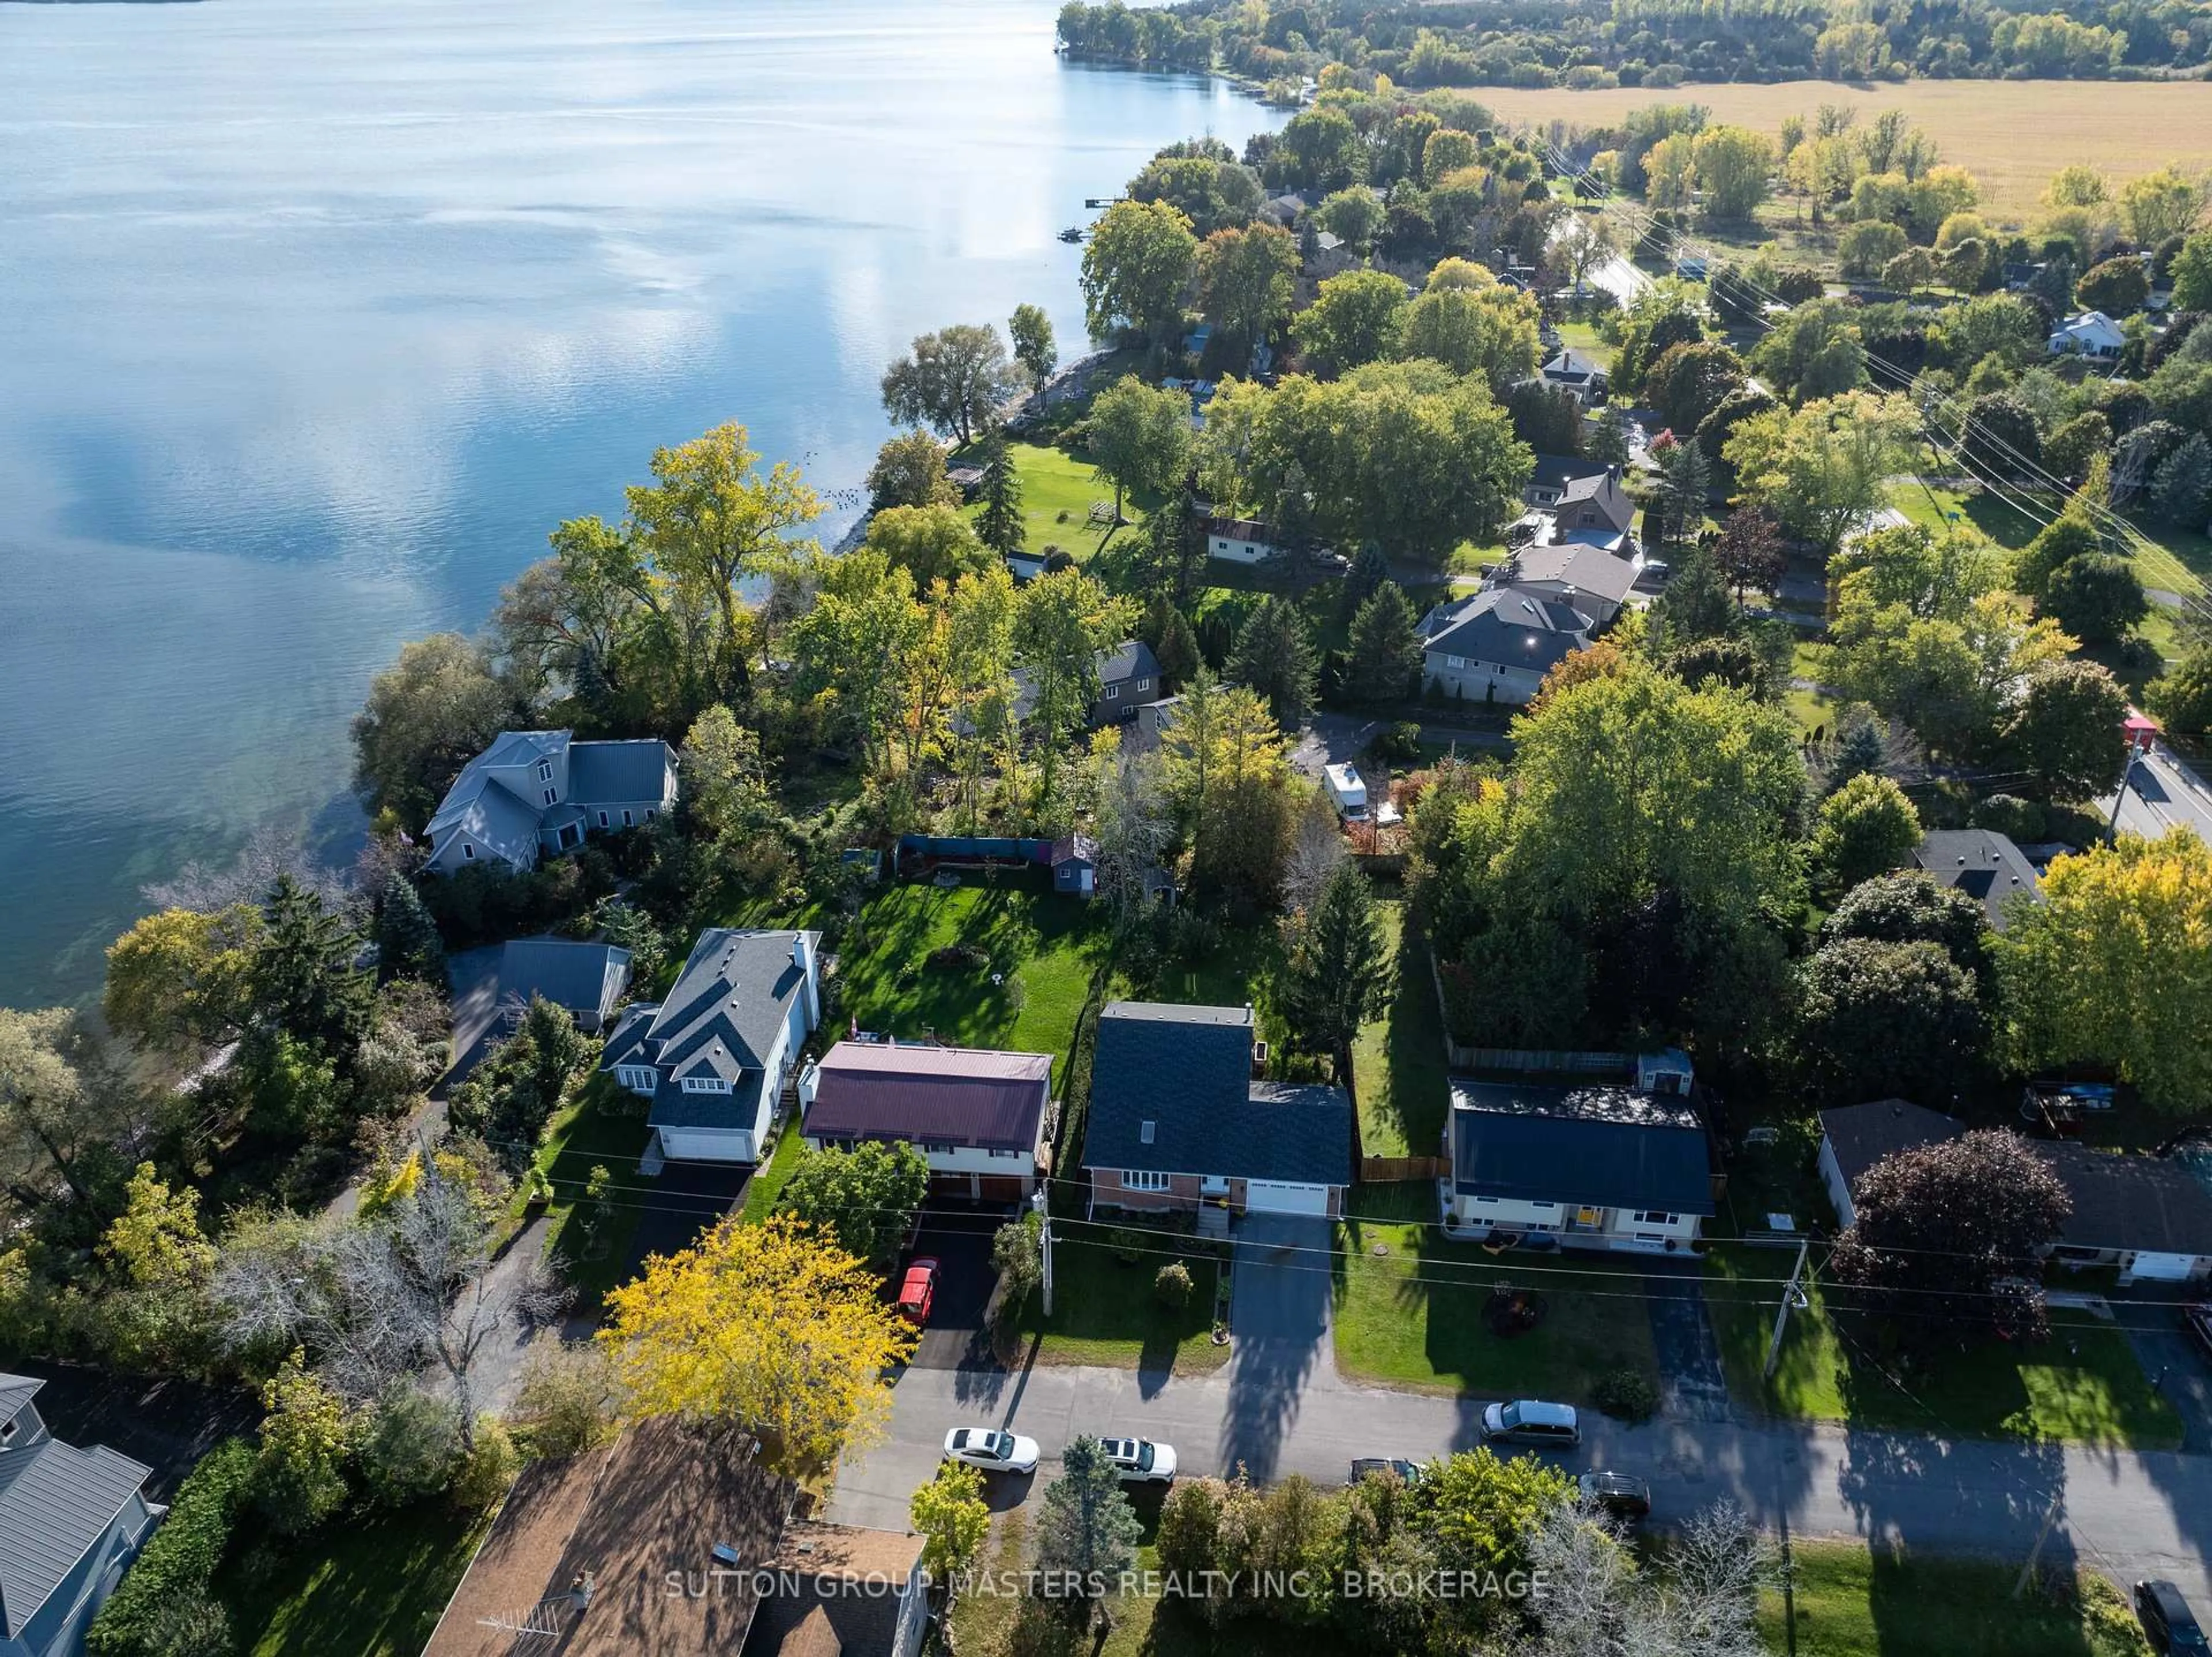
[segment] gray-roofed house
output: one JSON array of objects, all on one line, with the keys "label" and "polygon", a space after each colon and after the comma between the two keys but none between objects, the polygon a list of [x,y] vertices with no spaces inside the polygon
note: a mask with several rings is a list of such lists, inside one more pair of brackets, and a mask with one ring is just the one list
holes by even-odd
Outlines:
[{"label": "gray-roofed house", "polygon": [[702,932],[665,1002],[630,1006],[605,1042],[599,1068],[614,1075],[620,1086],[652,1101],[648,1118],[661,1156],[676,1161],[757,1162],[765,1154],[787,1081],[792,1077],[801,1047],[821,1018],[818,933],[710,929]]},{"label": "gray-roofed house", "polygon": [[1607,464],[1579,457],[1540,454],[1534,456],[1531,474],[1522,490],[1523,502],[1531,508],[1547,509],[1559,503],[1571,486],[1595,487],[1591,480],[1604,477],[1611,470]]},{"label": "gray-roofed house", "polygon": [[1352,1172],[1352,1106],[1341,1087],[1255,1081],[1255,1023],[1249,1008],[1114,1002],[1101,1014],[1093,1057],[1084,1158],[1096,1205],[1134,1209],[1192,1209],[1212,1203],[1233,1211],[1338,1215]]},{"label": "gray-roofed house", "polygon": [[[1112,650],[1099,652],[1094,660],[1100,689],[1086,716],[1091,726],[1101,727],[1133,719],[1141,707],[1160,698],[1163,673],[1152,649],[1141,640],[1123,641]],[[1015,670],[1015,716],[1026,720],[1035,711],[1035,684],[1024,668]]]},{"label": "gray-roofed house", "polygon": [[610,1020],[630,980],[631,952],[609,944],[548,937],[511,940],[501,950],[496,990],[501,1016],[512,1026],[533,997],[542,996],[568,1011],[580,1030],[597,1034]]},{"label": "gray-roofed house", "polygon": [[[2076,1269],[2117,1265],[2121,1282],[2198,1282],[2212,1276],[2212,1196],[2183,1162],[2168,1158],[2104,1151],[2067,1141],[2033,1140],[2030,1148],[2051,1167],[2065,1188],[2073,1209],[2050,1253],[2054,1262]],[[1971,1130],[1963,1121],[1900,1099],[1820,1112],[1823,1136],[1819,1167],[1841,1224],[1855,1222],[1854,1194],[1864,1173],[1889,1155],[1959,1138]]]},{"label": "gray-roofed house", "polygon": [[1452,1167],[1446,1219],[1455,1227],[1552,1238],[1565,1247],[1629,1252],[1663,1252],[1694,1243],[1701,1220],[1716,1213],[1710,1143],[1700,1114],[1687,1097],[1601,1083],[1485,1082],[1454,1076],[1445,1147]]},{"label": "gray-roofed house", "polygon": [[82,1649],[83,1633],[166,1509],[148,1502],[143,1488],[152,1470],[103,1446],[74,1447],[51,1437],[33,1401],[43,1383],[32,1378],[0,1374],[0,1657],[72,1657]]},{"label": "gray-roofed house", "polygon": [[1626,602],[1644,570],[1644,559],[1624,533],[1577,531],[1569,537],[1518,548],[1499,584],[1553,599],[1573,608],[1594,629],[1610,624]]},{"label": "gray-roofed house", "polygon": [[1048,1154],[1042,1149],[1053,1066],[1049,1055],[850,1040],[839,1042],[801,1074],[802,1134],[810,1147],[848,1146],[869,1140],[915,1144],[929,1164],[932,1192],[984,1202],[1014,1203],[1030,1194]]},{"label": "gray-roofed house", "polygon": [[541,854],[572,850],[590,833],[617,832],[651,821],[672,807],[678,789],[675,752],[659,740],[576,741],[568,731],[507,731],[462,769],[427,826],[424,837],[430,849],[424,867],[432,873],[451,874],[480,862],[521,871],[534,868]]},{"label": "gray-roofed house", "polygon": [[1540,375],[1544,384],[1569,394],[1584,409],[1595,407],[1607,402],[1609,393],[1609,375],[1605,366],[1587,354],[1569,348],[1562,350],[1543,365]]},{"label": "gray-roofed house", "polygon": [[2009,837],[1987,829],[1939,830],[1926,834],[1914,853],[1914,863],[1939,882],[1971,895],[1984,905],[1993,928],[2002,930],[2014,900],[2042,902],[2039,876],[2033,866]]},{"label": "gray-roofed house", "polygon": [[1605,530],[1617,535],[1629,531],[1633,521],[1634,503],[1623,485],[1619,469],[1609,466],[1568,478],[1556,499],[1546,505],[1554,526],[1554,539],[1580,531]]},{"label": "gray-roofed house", "polygon": [[1424,617],[1417,630],[1422,643],[1425,685],[1471,700],[1521,704],[1532,699],[1549,670],[1567,655],[1589,645],[1588,619],[1566,602],[1536,593],[1502,585],[1438,605]]}]

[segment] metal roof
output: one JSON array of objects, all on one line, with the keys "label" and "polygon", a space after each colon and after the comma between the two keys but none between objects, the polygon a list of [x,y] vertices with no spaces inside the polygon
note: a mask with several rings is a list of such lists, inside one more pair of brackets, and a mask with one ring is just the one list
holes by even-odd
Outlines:
[{"label": "metal roof", "polygon": [[816,1096],[805,1112],[802,1129],[807,1135],[832,1139],[881,1139],[1027,1151],[1036,1148],[1050,1086],[1052,1058],[1045,1054],[841,1041],[818,1061]]},{"label": "metal roof", "polygon": [[544,937],[510,941],[502,949],[498,981],[500,1002],[539,996],[572,1011],[603,1014],[611,1009],[629,980],[631,953],[608,944]]},{"label": "metal roof", "polygon": [[0,1613],[8,1637],[16,1638],[82,1558],[99,1543],[151,1473],[150,1468],[100,1445],[81,1449],[47,1437],[26,1449],[0,1451]]},{"label": "metal roof", "polygon": [[580,807],[659,801],[665,795],[666,769],[673,755],[666,744],[658,739],[574,742],[569,748],[569,800]]},{"label": "metal roof", "polygon": [[1707,1136],[1700,1118],[1686,1100],[1607,1086],[1480,1082],[1455,1077],[1451,1080],[1452,1114],[1450,1140],[1455,1190],[1460,1194],[1707,1215],[1714,1214]]}]

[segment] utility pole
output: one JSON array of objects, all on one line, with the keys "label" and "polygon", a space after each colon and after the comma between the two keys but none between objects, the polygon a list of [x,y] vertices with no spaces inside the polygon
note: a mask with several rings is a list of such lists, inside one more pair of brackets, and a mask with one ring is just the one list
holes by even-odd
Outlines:
[{"label": "utility pole", "polygon": [[1042,1265],[1041,1293],[1043,1315],[1048,1319],[1053,1313],[1054,1288],[1053,1242],[1048,1203],[1045,1192],[1038,1191],[1031,1199],[1041,1221],[1040,1246]]},{"label": "utility pole", "polygon": [[2010,1596],[2016,1600],[2025,1593],[2039,1561],[2040,1554],[2054,1526],[2062,1508],[2063,1489],[2054,1489],[2051,1501],[2031,1550]]},{"label": "utility pole", "polygon": [[1789,1313],[1794,1307],[1808,1304],[1808,1298],[1799,1284],[1808,1262],[1809,1240],[1801,1241],[1798,1257],[1779,1305],[1764,1370],[1764,1379],[1771,1380],[1777,1367]]}]

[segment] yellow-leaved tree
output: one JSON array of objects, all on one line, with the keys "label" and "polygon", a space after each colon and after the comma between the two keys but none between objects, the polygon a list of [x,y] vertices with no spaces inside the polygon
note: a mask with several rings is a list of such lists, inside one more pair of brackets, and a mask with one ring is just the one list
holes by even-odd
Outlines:
[{"label": "yellow-leaved tree", "polygon": [[610,1293],[611,1320],[597,1337],[609,1347],[634,1418],[672,1414],[741,1429],[759,1440],[767,1465],[796,1477],[825,1470],[843,1450],[861,1447],[881,1436],[890,1403],[883,1372],[911,1352],[914,1333],[882,1297],[879,1279],[857,1258],[801,1223],[782,1217],[749,1226],[732,1215],[676,1256],[652,1258],[640,1278]]}]

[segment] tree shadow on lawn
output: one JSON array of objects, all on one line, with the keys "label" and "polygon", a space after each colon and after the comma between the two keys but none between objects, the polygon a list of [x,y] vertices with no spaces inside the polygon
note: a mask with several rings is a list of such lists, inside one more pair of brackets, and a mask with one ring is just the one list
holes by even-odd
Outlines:
[{"label": "tree shadow on lawn", "polygon": [[[1361,1100],[1362,1112],[1371,1112],[1393,1128],[1409,1156],[1439,1155],[1449,1107],[1449,1082],[1443,1057],[1440,1011],[1437,1004],[1426,938],[1409,920],[1401,935],[1395,991],[1388,1012],[1385,1040],[1387,1075],[1371,1102]],[[1362,1145],[1368,1154],[1383,1154],[1373,1144]]]},{"label": "tree shadow on lawn", "polygon": [[325,1657],[411,1657],[423,1648],[465,1571],[490,1515],[459,1514],[437,1500],[393,1514],[342,1518],[301,1541],[265,1583],[250,1590],[240,1582],[235,1559],[228,1571],[224,1595],[249,1654],[309,1652]]}]

